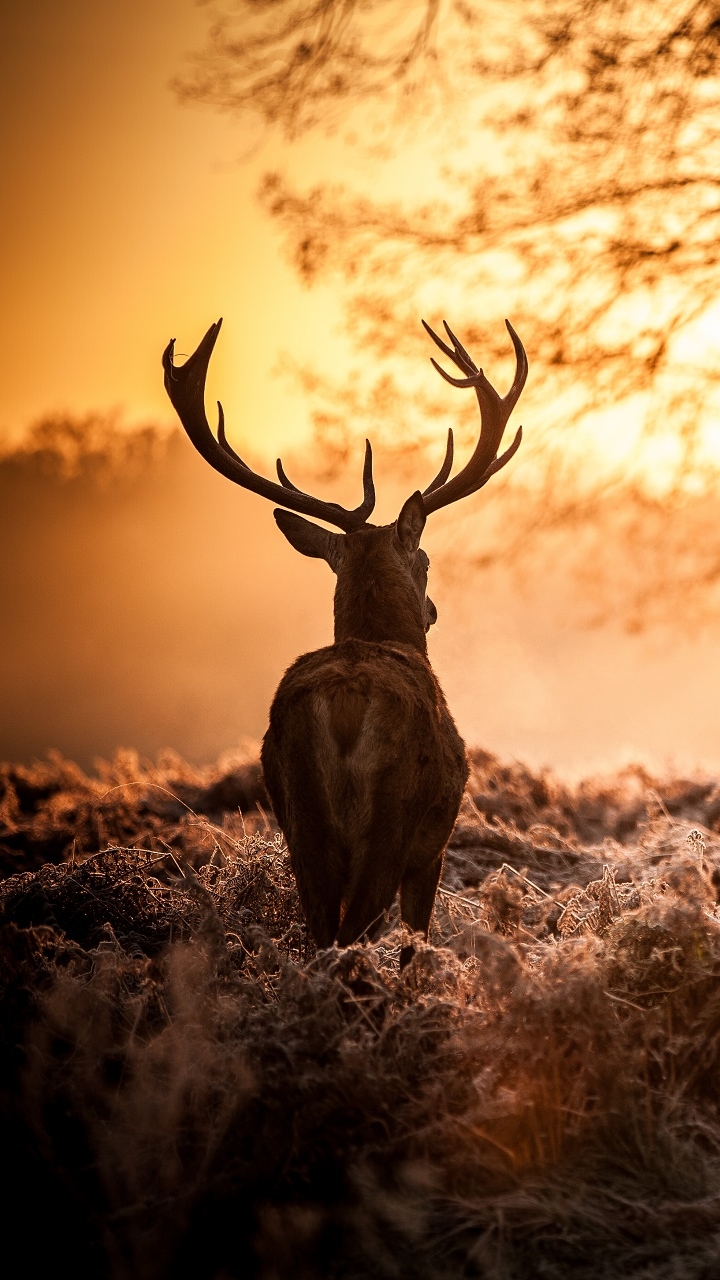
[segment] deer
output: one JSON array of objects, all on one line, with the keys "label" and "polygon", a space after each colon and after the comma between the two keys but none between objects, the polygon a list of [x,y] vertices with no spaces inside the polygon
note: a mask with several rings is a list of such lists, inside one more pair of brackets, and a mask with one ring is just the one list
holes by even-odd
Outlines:
[{"label": "deer", "polygon": [[509,392],[502,398],[444,321],[449,345],[423,321],[428,336],[462,376],[452,376],[432,357],[434,368],[453,387],[474,389],[480,410],[480,431],[474,451],[464,468],[451,478],[455,445],[450,429],[443,464],[427,488],[411,493],[393,524],[378,526],[368,522],[375,505],[371,444],[366,440],[361,503],[352,510],[310,495],[291,482],[278,458],[276,483],[253,470],[228,443],[220,401],[216,437],[207,420],[204,401],[207,369],[223,321],[218,319],[182,366],[174,363],[174,338],[162,354],[166,391],[193,446],[215,470],[238,485],[277,504],[273,513],[277,526],[292,547],[302,555],[325,560],[335,575],[334,643],[299,657],[283,675],[271,706],[261,757],[267,791],[288,849],[306,925],[319,950],[376,940],[399,890],[401,923],[412,939],[399,950],[402,970],[415,954],[414,936],[427,936],[446,849],[457,818],[468,775],[467,753],[428,658],[427,633],[438,613],[427,592],[429,558],[419,544],[428,515],[477,492],[515,456],[523,437],[520,426],[510,447],[498,454],[505,428],[528,377],[527,355],[509,320],[505,322],[515,351],[515,374]]}]

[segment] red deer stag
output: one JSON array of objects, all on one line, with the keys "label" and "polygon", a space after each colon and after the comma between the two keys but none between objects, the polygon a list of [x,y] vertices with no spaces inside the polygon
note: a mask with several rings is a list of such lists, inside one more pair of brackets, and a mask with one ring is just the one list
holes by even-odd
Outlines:
[{"label": "red deer stag", "polygon": [[[429,559],[419,545],[427,515],[480,489],[518,451],[522,428],[509,449],[497,456],[505,426],[525,384],[529,365],[520,339],[506,320],[516,355],[516,373],[509,393],[502,399],[446,324],[451,348],[426,325],[427,333],[464,376],[452,378],[433,360],[436,369],[452,386],[475,389],[480,408],[481,432],[470,462],[450,480],[453,457],[452,431],[441,470],[425,490],[410,495],[394,524],[378,527],[367,523],[375,502],[370,443],[366,443],[362,503],[351,511],[297,489],[277,460],[278,484],[254,472],[227,443],[221,404],[217,440],[209,427],[204,406],[205,378],[220,326],[218,320],[183,366],[173,364],[174,341],[163,354],[166,390],[193,445],[214,468],[234,482],[281,505],[274,513],[277,526],[295,549],[305,555],[325,559],[337,576],[334,604],[334,644],[300,657],[283,676],[270,711],[270,723],[261,751],[267,789],[287,842],[308,927],[319,947],[350,945],[364,936],[374,937],[399,888],[402,921],[413,932],[427,934],[446,845],[454,826],[468,773],[465,750],[427,656],[426,633],[438,614],[426,591]],[[332,532],[300,517],[312,516],[343,531]],[[401,967],[413,956],[412,945],[401,948]]]}]

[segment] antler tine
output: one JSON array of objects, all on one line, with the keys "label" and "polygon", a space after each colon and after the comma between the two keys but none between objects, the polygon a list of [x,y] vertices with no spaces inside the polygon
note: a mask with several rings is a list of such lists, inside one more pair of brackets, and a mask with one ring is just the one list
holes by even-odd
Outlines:
[{"label": "antler tine", "polygon": [[[359,512],[366,512],[367,515],[371,514],[375,504],[375,492],[372,471],[372,452],[370,443],[367,439],[363,471],[363,481],[364,499],[362,505],[355,510]],[[287,476],[280,458],[276,462],[276,468],[280,481],[284,487],[297,493],[302,492]]]},{"label": "antler tine", "polygon": [[222,406],[218,402],[219,418],[217,440],[207,421],[204,404],[205,384],[209,362],[222,324],[221,319],[210,327],[194,353],[180,367],[174,364],[174,338],[166,347],[162,359],[167,393],[189,438],[203,457],[219,472],[235,483],[286,508],[324,521],[348,532],[362,527],[374,508],[375,494],[372,476],[372,453],[367,442],[363,474],[363,501],[356,509],[348,510],[335,503],[324,501],[303,492],[289,482],[279,463],[280,485],[253,471],[227,443]]},{"label": "antler tine", "polygon": [[[423,327],[442,352],[467,374],[478,373],[477,368],[465,349],[452,332],[444,320],[443,323],[447,333],[454,345],[454,350],[449,347],[432,329],[426,322],[422,320]],[[433,359],[432,362],[439,371],[443,372]]]},{"label": "antler tine", "polygon": [[220,444],[227,453],[244,467],[248,465],[232,447],[227,440],[225,432],[224,417],[224,412],[221,403],[218,401],[218,411],[219,415],[218,428],[218,439]]},{"label": "antler tine", "polygon": [[366,444],[363,471],[363,479],[362,477],[364,497],[363,502],[357,510],[365,513],[364,518],[366,519],[372,513],[376,500],[372,466],[372,450],[370,441],[366,439],[365,446]]},{"label": "antler tine", "polygon": [[448,477],[452,467],[454,452],[453,430],[449,428],[445,457],[442,465],[438,473],[426,488],[422,492],[423,496],[429,494],[444,484]]},{"label": "antler tine", "polygon": [[276,461],[276,468],[279,480],[284,487],[295,492],[302,492],[288,477],[284,470],[282,462],[279,457]]},{"label": "antler tine", "polygon": [[476,365],[463,345],[450,328],[446,321],[443,321],[443,325],[455,348],[455,362],[461,367],[465,368],[468,373],[475,373],[479,372]]},{"label": "antler tine", "polygon": [[528,373],[527,357],[520,339],[508,320],[506,325],[514,347],[516,358],[516,370],[511,388],[505,397],[501,397],[444,321],[446,330],[455,348],[448,347],[425,323],[425,328],[436,343],[454,363],[469,376],[461,379],[450,376],[432,359],[433,365],[450,384],[463,388],[473,387],[477,396],[481,418],[481,430],[473,455],[465,467],[451,480],[438,483],[434,481],[423,496],[427,514],[477,491],[513,457],[522,442],[522,428],[518,431],[511,447],[498,458],[497,454],[508,419],[524,387]]},{"label": "antler tine", "polygon": [[506,318],[505,323],[513,344],[516,356],[516,373],[511,387],[505,398],[505,402],[510,404],[510,411],[516,404],[527,380],[529,369],[527,355],[520,339],[510,322]]},{"label": "antler tine", "polygon": [[431,363],[439,374],[450,384],[456,387],[465,388],[475,386],[478,374],[482,374],[482,370],[478,370],[475,374],[465,378],[457,378],[447,373],[433,357],[431,357]]}]

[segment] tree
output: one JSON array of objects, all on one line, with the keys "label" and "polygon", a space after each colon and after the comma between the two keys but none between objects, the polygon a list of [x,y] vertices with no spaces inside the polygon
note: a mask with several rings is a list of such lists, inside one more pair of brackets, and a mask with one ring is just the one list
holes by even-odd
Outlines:
[{"label": "tree", "polygon": [[[510,314],[531,356],[532,384],[523,402],[523,418],[532,422],[519,464],[503,472],[483,510],[482,544],[498,546],[486,523],[503,524],[502,558],[544,546],[567,555],[595,558],[595,580],[612,584],[604,609],[622,607],[635,626],[678,605],[667,578],[675,572],[683,600],[708,608],[720,582],[718,409],[717,292],[720,251],[720,5],[716,0],[465,0],[445,5],[429,0],[406,6],[395,0],[244,0],[219,12],[183,94],[229,111],[254,112],[295,139],[305,130],[352,121],[359,146],[376,147],[378,119],[386,121],[378,172],[411,154],[427,177],[421,197],[379,196],[330,184],[302,191],[277,172],[266,177],[261,194],[267,209],[283,226],[297,270],[306,282],[335,273],[344,290],[348,329],[364,359],[372,352],[374,372],[338,386],[313,376],[319,430],[342,441],[347,430],[404,418],[411,440],[438,439],[437,419],[455,411],[466,439],[473,428],[469,406],[449,407],[430,380],[418,384],[418,307],[435,324],[452,297],[453,326],[493,370],[509,353],[501,316]],[[635,568],[618,596],[617,556],[627,566],[629,554]]]}]

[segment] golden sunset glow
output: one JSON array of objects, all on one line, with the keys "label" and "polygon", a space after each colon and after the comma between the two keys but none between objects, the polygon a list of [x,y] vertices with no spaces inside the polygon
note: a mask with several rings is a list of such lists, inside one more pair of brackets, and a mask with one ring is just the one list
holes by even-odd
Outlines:
[{"label": "golden sunset glow", "polygon": [[[160,355],[169,337],[178,337],[178,353],[191,351],[211,321],[223,314],[226,328],[214,361],[208,399],[221,394],[235,438],[271,455],[283,443],[303,436],[308,412],[300,397],[272,373],[284,348],[303,361],[323,347],[337,360],[337,312],[323,290],[315,296],[298,286],[280,253],[279,238],[257,206],[255,194],[261,172],[274,163],[278,147],[259,125],[246,132],[216,114],[179,105],[169,85],[205,32],[206,16],[191,0],[133,0],[119,8],[78,0],[60,5],[43,1],[4,7],[1,84],[5,197],[0,208],[3,293],[2,344],[5,373],[0,391],[0,441],[18,440],[33,420],[54,409],[77,414],[121,408],[129,424],[143,419],[176,425],[161,382]],[[313,164],[312,144],[304,148],[303,165]]]},{"label": "golden sunset glow", "polygon": [[[320,180],[344,182],[381,200],[433,201],[435,178],[445,158],[432,136],[404,139],[393,153],[362,153],[346,145],[348,130],[316,131],[290,145],[260,122],[181,104],[170,82],[185,71],[205,35],[208,11],[189,0],[132,0],[120,10],[78,0],[60,6],[41,0],[31,6],[11,6],[5,14],[1,117],[7,198],[0,209],[4,298],[2,329],[5,373],[0,390],[0,441],[18,440],[33,420],[50,411],[121,410],[125,420],[176,424],[163,391],[158,356],[168,337],[176,336],[178,357],[192,350],[210,322],[222,314],[226,324],[211,365],[207,402],[222,398],[232,438],[269,460],[279,448],[295,448],[308,438],[309,406],[298,385],[280,371],[286,357],[342,379],[353,355],[343,333],[338,279],[303,288],[289,263],[280,234],[256,199],[262,174],[283,164],[307,189]],[[644,398],[631,397],[624,408],[590,414],[569,449],[578,448],[593,470],[627,464],[661,490],[672,441],[641,441],[645,416],[657,412]],[[407,310],[414,318],[417,359],[411,378],[434,389],[419,326],[420,316],[438,310],[449,316],[467,311],[466,282],[450,270],[440,279],[415,279]],[[500,170],[512,161],[502,142],[483,130],[460,135],[451,161],[457,168]],[[720,323],[716,307],[683,332],[676,355],[679,369],[705,364],[716,348]],[[477,313],[513,311],[513,263],[492,260],[497,281],[478,297]],[[640,330],[658,299],[634,297],[607,321],[620,333]],[[706,404],[702,449],[713,462],[720,462],[720,413]],[[529,392],[532,419],[540,428],[558,407],[533,400],[532,377]],[[513,105],[497,90],[497,109]],[[578,412],[571,391],[567,411]]]},{"label": "golden sunset glow", "polygon": [[0,0],[0,1079],[3,1274],[101,1280],[713,1280],[720,1260],[720,0]]},{"label": "golden sunset glow", "polygon": [[[448,424],[456,429],[458,466],[478,434],[475,399],[438,382],[420,319],[451,321],[501,392],[512,377],[512,349],[501,318],[526,326],[531,379],[513,419],[525,429],[522,451],[492,489],[430,522],[425,535],[441,619],[430,641],[466,737],[572,772],[621,757],[718,760],[716,700],[706,692],[714,664],[714,484],[720,461],[720,309],[710,294],[693,309],[692,270],[708,291],[713,276],[691,260],[688,278],[635,282],[603,311],[613,284],[599,246],[643,237],[642,209],[630,231],[613,203],[558,219],[534,243],[520,202],[528,166],[547,144],[543,109],[551,110],[557,86],[541,85],[539,114],[526,83],[496,76],[510,39],[501,4],[485,4],[489,64],[482,119],[440,83],[425,129],[408,117],[359,106],[291,139],[261,118],[180,99],[177,86],[206,42],[214,7],[187,0],[131,0],[120,8],[83,0],[5,6],[0,87],[6,199],[0,205],[3,294],[0,451],[13,449],[41,418],[111,417],[122,432],[140,424],[179,427],[163,389],[160,355],[172,336],[180,363],[219,316],[225,320],[209,371],[206,400],[211,425],[222,400],[230,442],[269,474],[280,451],[295,478],[337,499],[357,501],[364,435],[369,433],[376,447],[377,519],[393,520],[403,498],[438,467]],[[128,656],[112,627],[117,607],[134,617],[126,558],[142,580],[149,546],[137,532],[141,506],[113,541],[110,524],[97,534],[112,587],[95,624],[105,640],[89,639],[81,548],[100,530],[90,496],[76,499],[82,535],[50,517],[51,505],[22,508],[33,537],[14,522],[13,634],[8,629],[6,723],[15,725],[5,749],[27,755],[59,742],[83,758],[129,738],[150,752],[171,738],[197,760],[246,735],[260,737],[274,681],[301,648],[330,639],[332,583],[321,566],[289,560],[265,503],[211,475],[183,437],[174,496],[152,534],[153,545],[182,545],[190,529],[195,579],[176,550],[154,565],[168,615],[190,608],[186,582],[198,582],[208,633],[225,636],[221,663],[188,619],[168,632],[151,659],[141,645],[130,667],[138,673],[138,725],[123,718],[124,694],[105,702],[105,724],[89,726],[95,690],[110,690],[112,668]],[[37,559],[57,557],[57,579],[68,573],[66,602],[51,605],[30,584]],[[519,186],[504,191],[519,230],[501,237],[491,184],[517,170]],[[633,379],[633,369],[677,314],[652,386]],[[52,658],[74,690],[71,714],[51,670],[42,619],[54,616],[59,638]],[[378,209],[402,211],[384,238],[363,236],[363,220]],[[682,624],[683,638],[667,642],[633,633],[657,619]],[[697,196],[711,236],[716,205],[710,188]],[[327,184],[348,187],[350,205],[324,203]],[[553,568],[556,555],[575,560],[572,581]],[[302,377],[310,371],[333,384],[308,392]],[[522,121],[503,133],[487,122],[504,114]],[[702,144],[703,112],[698,113],[687,151]],[[148,483],[156,507],[163,483],[160,469]],[[602,344],[608,368],[594,366],[593,341]],[[421,238],[426,231],[434,256],[426,269]],[[533,562],[535,544],[549,547],[544,564]],[[169,673],[162,698],[152,671]],[[77,656],[85,643],[93,649],[89,668]],[[251,582],[253,599],[230,603]],[[665,226],[648,204],[648,226]],[[180,631],[197,646],[189,660]]]}]

